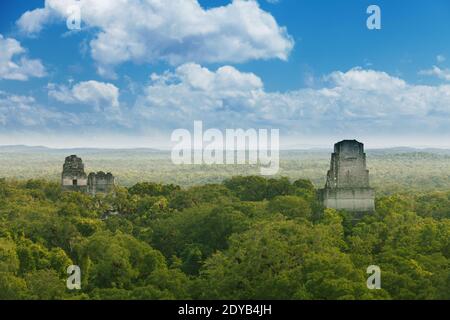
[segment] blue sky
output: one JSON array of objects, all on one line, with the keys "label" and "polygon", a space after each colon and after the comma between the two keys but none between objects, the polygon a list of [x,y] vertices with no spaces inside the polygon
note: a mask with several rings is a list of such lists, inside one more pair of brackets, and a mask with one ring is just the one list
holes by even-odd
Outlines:
[{"label": "blue sky", "polygon": [[[121,147],[126,146],[167,147],[171,132],[178,128],[192,129],[193,120],[203,120],[205,127],[224,128],[280,128],[282,146],[288,148],[329,145],[343,138],[357,138],[372,146],[392,146],[397,145],[450,147],[450,3],[445,0],[423,1],[369,1],[295,0],[261,1],[177,0],[164,2],[149,0],[100,1],[86,0],[19,0],[0,2],[0,144],[37,144],[53,146],[94,146]],[[368,30],[366,8],[372,4],[379,5],[382,15],[382,30]],[[81,30],[71,32],[66,25],[68,7],[80,6]]]}]

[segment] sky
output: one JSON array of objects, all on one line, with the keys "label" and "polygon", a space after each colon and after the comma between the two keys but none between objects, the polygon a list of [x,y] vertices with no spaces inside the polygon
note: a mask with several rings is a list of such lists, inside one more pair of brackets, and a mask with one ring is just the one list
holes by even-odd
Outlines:
[{"label": "sky", "polygon": [[[169,148],[172,131],[181,128],[192,130],[194,121],[203,121],[204,128],[233,129],[279,129],[281,148],[327,147],[343,139],[358,139],[370,147],[412,146],[417,147],[450,147],[450,2],[446,0],[340,0],[169,0],[17,0],[0,2],[0,145],[23,144],[56,147],[142,147]],[[381,11],[381,30],[370,30],[367,26],[369,5],[378,5]],[[79,29],[76,23],[76,8],[80,9]]]}]

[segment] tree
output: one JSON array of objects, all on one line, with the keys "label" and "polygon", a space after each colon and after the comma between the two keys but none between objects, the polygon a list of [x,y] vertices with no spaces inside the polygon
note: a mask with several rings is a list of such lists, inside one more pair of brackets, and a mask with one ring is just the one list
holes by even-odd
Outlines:
[{"label": "tree", "polygon": [[48,300],[60,300],[64,298],[65,294],[65,279],[60,279],[56,271],[50,269],[48,270],[39,270],[28,273],[25,277],[26,282],[30,292],[31,299]]},{"label": "tree", "polygon": [[309,204],[305,199],[295,196],[278,196],[269,202],[268,208],[270,212],[275,213],[280,213],[289,218],[293,219],[298,218],[311,219],[312,212],[311,208]]}]

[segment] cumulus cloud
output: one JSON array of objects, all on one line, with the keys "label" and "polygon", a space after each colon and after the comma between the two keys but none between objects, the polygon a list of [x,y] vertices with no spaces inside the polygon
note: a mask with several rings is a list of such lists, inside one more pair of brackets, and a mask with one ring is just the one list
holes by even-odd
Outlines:
[{"label": "cumulus cloud", "polygon": [[78,143],[82,146],[90,143],[98,138],[102,135],[109,136],[112,134],[116,134],[116,142],[125,137],[120,133],[127,129],[122,120],[117,116],[110,112],[100,112],[73,110],[63,110],[48,103],[44,104],[39,103],[34,97],[23,95],[18,95],[6,92],[0,91],[0,143],[7,144],[42,144],[46,145],[50,142],[60,146],[72,147]]},{"label": "cumulus cloud", "polygon": [[196,64],[187,64],[179,67],[173,72],[152,75],[153,82],[148,86],[143,96],[137,100],[134,111],[140,119],[160,125],[183,127],[189,126],[193,120],[204,120],[208,125],[221,128],[248,127],[278,127],[291,133],[318,134],[335,134],[345,132],[351,135],[359,133],[400,132],[404,133],[422,131],[448,132],[450,121],[450,85],[428,86],[410,84],[399,78],[390,75],[384,72],[355,68],[345,72],[334,72],[325,77],[326,85],[317,89],[306,88],[285,92],[269,92],[265,90],[261,79],[252,73],[243,73],[232,67],[222,67],[215,71],[211,71]]},{"label": "cumulus cloud", "polygon": [[357,67],[346,72],[336,71],[325,77],[327,80],[331,81],[334,86],[349,88],[356,90],[371,91],[386,91],[403,89],[406,87],[406,83],[401,79],[393,77],[386,73],[372,70],[367,70]]},{"label": "cumulus cloud", "polygon": [[450,81],[450,69],[443,69],[437,66],[433,66],[433,68],[427,70],[423,70],[419,72],[419,74],[424,75],[430,76],[434,76],[438,78],[446,81]]},{"label": "cumulus cloud", "polygon": [[15,80],[25,81],[32,77],[44,77],[46,73],[45,69],[40,60],[28,59],[25,54],[25,50],[17,40],[10,38],[5,38],[0,33],[0,79]]},{"label": "cumulus cloud", "polygon": [[75,84],[72,88],[63,85],[59,86],[50,83],[49,88],[48,95],[58,101],[68,104],[84,104],[93,106],[98,111],[101,109],[119,108],[119,89],[115,86],[113,84],[100,82],[91,80]]},{"label": "cumulus cloud", "polygon": [[90,44],[92,57],[97,61],[100,74],[111,75],[113,66],[127,61],[140,62],[150,62],[163,61],[176,65],[193,61],[199,63],[220,63],[225,62],[238,63],[250,60],[275,58],[286,60],[295,43],[285,29],[279,26],[271,14],[261,9],[256,0],[234,0],[229,5],[206,9],[202,8],[197,0],[173,0],[169,1],[151,0],[80,0],[46,0],[45,7],[24,13],[17,23],[22,31],[32,34],[39,32],[45,24],[53,20],[65,21],[68,8],[73,5],[79,5],[81,9],[81,17],[84,25],[98,31]]},{"label": "cumulus cloud", "polygon": [[84,105],[88,108],[63,108],[50,101],[44,105],[31,96],[14,94],[0,91],[0,132],[21,132],[25,131],[38,133],[51,135],[56,134],[77,132],[109,130],[113,128],[117,130],[125,128],[130,124],[122,116],[119,101],[119,89],[111,84],[92,81],[85,81],[70,87],[48,84],[48,95],[55,100],[65,104]]},{"label": "cumulus cloud", "polygon": [[50,11],[45,8],[39,8],[32,11],[25,12],[17,22],[17,24],[21,31],[31,35],[41,32],[44,26],[51,17]]},{"label": "cumulus cloud", "polygon": [[341,137],[345,138],[383,135],[393,137],[402,135],[443,136],[450,134],[450,85],[415,85],[384,72],[359,68],[333,72],[324,77],[323,85],[318,88],[304,88],[283,92],[268,91],[259,77],[255,73],[242,72],[234,67],[226,66],[213,70],[194,63],[186,63],[170,71],[152,74],[148,83],[132,105],[125,107],[119,104],[119,89],[112,84],[93,81],[81,82],[71,86],[49,85],[49,94],[54,100],[67,104],[93,106],[93,108],[71,108],[64,112],[37,105],[33,98],[0,93],[0,127],[20,128],[32,126],[42,126],[39,132],[45,131],[51,122],[61,132],[69,132],[95,129],[103,134],[114,132],[143,137],[155,137],[157,133],[170,138],[170,130],[181,128],[191,128],[194,120],[203,120],[206,128],[280,128],[283,139],[291,137]]},{"label": "cumulus cloud", "polygon": [[40,129],[65,118],[59,113],[38,105],[33,97],[28,96],[16,95],[0,91],[0,124],[2,129],[15,130],[22,128],[40,128]]},{"label": "cumulus cloud", "polygon": [[152,84],[146,88],[144,96],[138,98],[134,111],[140,116],[146,119],[170,126],[194,119],[215,119],[215,123],[219,124],[228,122],[246,120],[249,114],[257,111],[257,103],[260,95],[264,95],[263,84],[260,78],[251,73],[243,73],[230,66],[225,66],[213,71],[193,63],[180,65],[174,72],[166,72],[162,74],[151,74]]}]

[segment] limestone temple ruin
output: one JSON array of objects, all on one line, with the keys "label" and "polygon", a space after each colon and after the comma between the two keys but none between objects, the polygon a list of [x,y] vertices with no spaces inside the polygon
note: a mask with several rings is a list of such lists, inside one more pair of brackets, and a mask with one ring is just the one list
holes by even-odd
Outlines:
[{"label": "limestone temple ruin", "polygon": [[94,195],[101,193],[105,194],[113,192],[115,184],[115,177],[110,173],[106,173],[102,172],[86,174],[84,169],[84,165],[81,158],[80,158],[75,155],[71,155],[65,159],[65,162],[63,166],[62,179],[61,181],[62,189],[66,191],[76,191],[85,192]]},{"label": "limestone temple ruin", "polygon": [[326,185],[324,189],[320,190],[320,196],[326,208],[343,209],[353,212],[371,212],[375,210],[375,194],[374,189],[370,188],[369,181],[369,172],[366,167],[366,155],[364,152],[364,145],[356,140],[345,140],[336,144],[331,159],[331,166],[328,172]]}]

